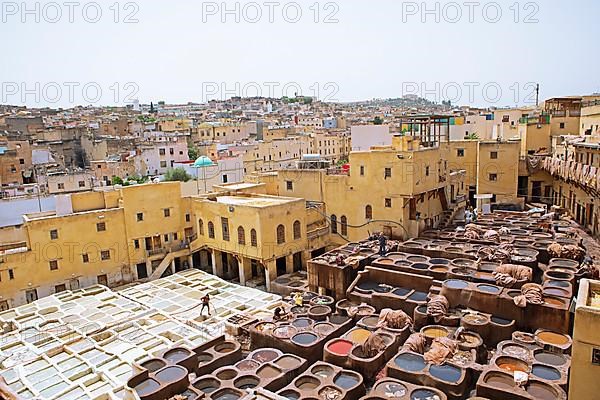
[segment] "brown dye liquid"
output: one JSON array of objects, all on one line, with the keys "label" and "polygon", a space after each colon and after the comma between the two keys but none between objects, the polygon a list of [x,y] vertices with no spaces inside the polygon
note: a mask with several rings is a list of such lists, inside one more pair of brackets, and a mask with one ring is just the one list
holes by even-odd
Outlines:
[{"label": "brown dye liquid", "polygon": [[537,383],[533,383],[528,386],[526,390],[528,394],[529,394],[535,398],[541,400],[552,400],[556,399],[556,393],[549,386]]},{"label": "brown dye liquid", "polygon": [[568,338],[563,335],[551,332],[541,332],[538,336],[539,339],[544,342],[553,345],[563,346],[569,343],[569,342]]},{"label": "brown dye liquid", "polygon": [[437,338],[444,337],[448,336],[448,331],[444,329],[440,328],[426,328],[423,332],[424,335],[430,338]]},{"label": "brown dye liquid", "polygon": [[282,373],[278,370],[268,365],[264,366],[264,367],[257,371],[257,375],[262,378],[267,378],[265,379],[273,378],[281,374]]},{"label": "brown dye liquid", "polygon": [[524,365],[517,362],[511,361],[503,361],[498,363],[498,367],[503,370],[508,372],[513,373],[516,371],[525,372],[527,372],[527,369]]},{"label": "brown dye liquid", "polygon": [[293,369],[299,366],[300,365],[300,361],[294,357],[288,356],[284,356],[275,362],[276,364],[282,368],[289,370],[289,369]]},{"label": "brown dye liquid", "polygon": [[497,376],[491,376],[484,381],[491,386],[494,386],[498,388],[506,389],[510,389],[514,387],[514,381],[508,377],[500,376],[495,375]]}]

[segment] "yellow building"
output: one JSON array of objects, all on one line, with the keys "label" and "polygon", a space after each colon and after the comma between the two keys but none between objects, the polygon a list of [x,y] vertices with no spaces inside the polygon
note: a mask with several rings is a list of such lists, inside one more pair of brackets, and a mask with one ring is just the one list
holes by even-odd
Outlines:
[{"label": "yellow building", "polygon": [[0,229],[0,308],[12,307],[58,292],[97,284],[118,286],[140,279],[152,279],[195,266],[222,277],[238,280],[243,284],[253,279],[264,280],[268,289],[274,277],[303,268],[312,250],[320,250],[328,244],[328,233],[321,230],[326,223],[323,217],[317,214],[301,199],[265,195],[263,185],[239,184],[221,186],[218,193],[200,197],[181,197],[180,182],[139,185],[117,189],[100,190],[57,197],[57,211],[25,215],[23,224]]}]

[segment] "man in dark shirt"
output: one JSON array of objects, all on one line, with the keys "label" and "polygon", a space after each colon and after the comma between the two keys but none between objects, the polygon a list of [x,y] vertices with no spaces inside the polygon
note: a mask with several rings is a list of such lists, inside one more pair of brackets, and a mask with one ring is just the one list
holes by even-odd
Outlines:
[{"label": "man in dark shirt", "polygon": [[204,311],[205,307],[208,311],[208,315],[210,316],[211,315],[210,310],[210,298],[208,293],[200,300],[202,301],[201,314],[202,315]]}]

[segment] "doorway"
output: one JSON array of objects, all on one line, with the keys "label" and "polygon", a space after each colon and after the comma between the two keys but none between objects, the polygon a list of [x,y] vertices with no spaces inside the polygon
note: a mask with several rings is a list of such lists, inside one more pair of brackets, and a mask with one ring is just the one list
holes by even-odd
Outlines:
[{"label": "doorway", "polygon": [[137,264],[136,269],[137,267],[137,275],[138,279],[144,279],[148,278],[148,274],[147,267],[146,263],[139,263],[141,264]]},{"label": "doorway", "polygon": [[281,257],[276,260],[276,266],[277,276],[285,275],[287,271],[287,268],[286,257]]}]

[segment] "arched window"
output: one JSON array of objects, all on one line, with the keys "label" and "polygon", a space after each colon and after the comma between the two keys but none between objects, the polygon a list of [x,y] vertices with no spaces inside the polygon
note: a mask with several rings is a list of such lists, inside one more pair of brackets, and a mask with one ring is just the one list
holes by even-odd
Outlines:
[{"label": "arched window", "polygon": [[204,235],[204,223],[202,219],[199,219],[199,235]]},{"label": "arched window", "polygon": [[284,225],[278,225],[276,230],[277,238],[277,244],[281,244],[285,243],[285,229]]},{"label": "arched window", "polygon": [[251,237],[251,246],[256,247],[257,247],[257,234],[255,229],[251,229],[250,235]]},{"label": "arched window", "polygon": [[371,205],[367,205],[365,208],[365,217],[368,221],[369,220],[373,219],[373,212],[372,207]]},{"label": "arched window", "polygon": [[239,226],[237,231],[238,237],[238,244],[243,245],[247,244],[246,243],[245,235],[245,231],[243,227],[241,226]]},{"label": "arched window", "polygon": [[335,215],[331,215],[331,232],[334,233],[338,233],[337,220],[337,216]]},{"label": "arched window", "polygon": [[214,225],[212,221],[209,221],[208,224],[208,234],[209,238],[213,239],[215,238],[215,234]]},{"label": "arched window", "polygon": [[347,236],[348,234],[347,216],[342,216],[340,220],[341,224],[341,233],[343,236]]},{"label": "arched window", "polygon": [[297,240],[301,238],[301,225],[300,221],[295,221],[293,225],[293,232],[294,240]]}]

